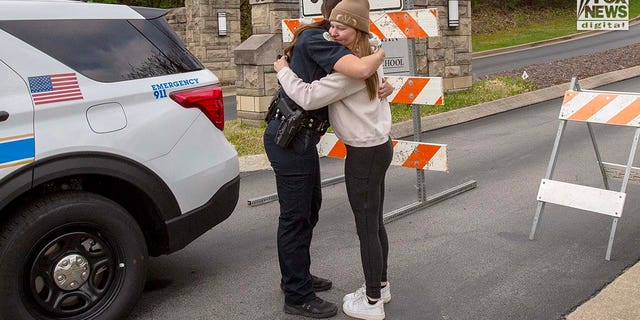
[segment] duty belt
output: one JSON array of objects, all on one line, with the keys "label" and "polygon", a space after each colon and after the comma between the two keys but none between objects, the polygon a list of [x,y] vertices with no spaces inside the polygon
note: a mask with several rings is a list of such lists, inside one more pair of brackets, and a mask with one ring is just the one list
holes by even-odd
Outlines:
[{"label": "duty belt", "polygon": [[[304,128],[320,132],[321,134],[325,133],[329,126],[329,122],[325,120],[320,120],[316,118],[312,117],[307,114],[303,118],[301,127]],[[281,120],[281,121],[286,118],[280,110],[281,109],[277,109],[273,118]]]}]

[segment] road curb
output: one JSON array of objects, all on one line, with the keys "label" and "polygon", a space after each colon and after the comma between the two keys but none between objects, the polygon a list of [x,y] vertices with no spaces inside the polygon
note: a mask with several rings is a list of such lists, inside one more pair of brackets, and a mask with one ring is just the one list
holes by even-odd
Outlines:
[{"label": "road curb", "polygon": [[640,264],[636,263],[624,271],[613,281],[584,303],[575,308],[572,312],[567,315],[564,319],[569,320],[595,320],[608,319],[631,320],[640,318],[640,302],[639,298],[640,286]]},{"label": "road curb", "polygon": [[269,161],[265,154],[257,154],[255,155],[251,155],[239,157],[240,172],[248,172],[262,170],[271,170],[270,162]]}]

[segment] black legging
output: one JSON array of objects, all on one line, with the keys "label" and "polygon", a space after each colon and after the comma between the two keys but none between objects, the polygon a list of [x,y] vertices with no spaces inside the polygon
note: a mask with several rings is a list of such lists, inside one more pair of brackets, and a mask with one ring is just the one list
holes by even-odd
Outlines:
[{"label": "black legging", "polygon": [[365,277],[367,296],[376,299],[380,297],[381,282],[387,282],[388,239],[383,222],[384,184],[385,174],[392,160],[393,152],[391,139],[380,145],[372,147],[357,147],[347,146],[347,156],[345,164],[345,179],[348,198],[354,215],[359,239],[362,264]]}]

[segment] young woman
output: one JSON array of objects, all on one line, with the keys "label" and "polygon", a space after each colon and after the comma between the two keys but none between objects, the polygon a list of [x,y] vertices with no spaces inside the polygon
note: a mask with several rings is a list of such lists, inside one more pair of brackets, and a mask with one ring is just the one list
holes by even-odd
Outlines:
[{"label": "young woman", "polygon": [[[387,276],[388,241],[383,222],[384,179],[393,154],[390,137],[391,117],[388,100],[379,98],[377,91],[383,77],[381,66],[374,75],[363,81],[349,77],[340,73],[333,73],[311,83],[304,83],[289,67],[284,58],[273,63],[281,86],[290,98],[305,110],[313,110],[329,104],[329,120],[336,134],[346,144],[345,178],[348,198],[355,217],[357,232],[360,242],[361,259],[365,278],[365,286],[345,296],[343,300],[343,311],[350,316],[362,319],[385,319],[384,302],[388,302],[391,298]],[[348,47],[356,56],[367,56],[373,52],[369,42],[369,0],[344,0],[333,9],[330,17],[331,25],[329,33],[333,40]]]}]

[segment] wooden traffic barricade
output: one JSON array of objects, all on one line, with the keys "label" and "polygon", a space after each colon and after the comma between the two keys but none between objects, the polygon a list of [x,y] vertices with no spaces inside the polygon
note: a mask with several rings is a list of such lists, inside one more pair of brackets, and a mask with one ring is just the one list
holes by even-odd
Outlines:
[{"label": "wooden traffic barricade", "polygon": [[[448,171],[448,162],[447,145],[416,142],[401,140],[392,140],[393,154],[391,165],[415,169],[438,171]],[[317,146],[319,155],[324,156],[342,159],[346,159],[346,147],[343,142],[339,140],[335,134],[327,133],[321,137],[321,139]]]},{"label": "wooden traffic barricade", "polygon": [[[618,219],[621,217],[626,198],[626,189],[629,182],[639,183],[640,169],[632,167],[640,135],[640,93],[625,93],[589,90],[581,90],[576,78],[573,78],[569,89],[565,94],[559,117],[560,123],[545,176],[540,185],[537,197],[538,204],[533,221],[529,239],[533,241],[546,203],[564,206],[607,215],[613,217],[612,224],[605,259],[610,260]],[[568,120],[586,123],[604,183],[604,189],[552,180],[552,176],[557,161],[559,144]],[[631,145],[631,150],[626,165],[604,162],[599,151],[591,123],[632,127],[636,128]],[[623,179],[620,191],[610,190],[608,179],[619,179]]]}]

